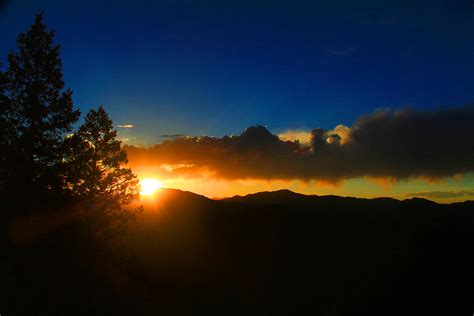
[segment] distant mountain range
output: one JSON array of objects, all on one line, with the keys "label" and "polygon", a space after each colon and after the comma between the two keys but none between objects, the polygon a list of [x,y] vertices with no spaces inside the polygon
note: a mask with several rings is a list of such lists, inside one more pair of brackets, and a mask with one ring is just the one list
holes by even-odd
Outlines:
[{"label": "distant mountain range", "polygon": [[441,207],[451,205],[451,207],[474,207],[474,201],[459,202],[448,204],[440,204],[425,198],[415,197],[403,200],[388,197],[368,198],[345,197],[333,195],[326,195],[322,196],[316,195],[308,195],[297,193],[287,189],[272,191],[267,191],[244,195],[244,196],[237,195],[232,197],[211,199],[201,195],[186,191],[164,188],[157,194],[160,199],[170,199],[174,200],[183,199],[204,203],[234,203],[243,204],[251,206],[268,206],[275,205],[296,206],[298,205],[303,206],[307,204],[314,206],[364,206],[380,206],[384,207],[391,206],[433,206],[437,205]]},{"label": "distant mountain range", "polygon": [[402,201],[390,198],[365,199],[348,197],[305,195],[286,190],[259,193],[214,200],[188,192],[165,189],[157,195],[155,206],[145,206],[138,244],[147,244],[139,256],[152,270],[159,266],[176,274],[170,282],[185,276],[183,288],[194,287],[200,290],[199,301],[212,306],[212,301],[244,314],[250,310],[263,314],[306,314],[308,310],[317,315],[360,315],[365,314],[396,315],[409,314],[426,315],[432,313],[448,315],[460,315],[471,311],[473,292],[474,201],[446,205],[420,198],[413,198]]}]

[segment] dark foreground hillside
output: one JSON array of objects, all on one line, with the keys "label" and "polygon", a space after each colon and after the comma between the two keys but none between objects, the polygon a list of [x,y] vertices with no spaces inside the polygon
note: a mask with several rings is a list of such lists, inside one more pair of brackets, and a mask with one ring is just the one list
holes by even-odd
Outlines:
[{"label": "dark foreground hillside", "polygon": [[2,248],[0,314],[5,315],[86,315],[103,314],[146,315],[195,314],[202,312],[222,315],[235,314],[273,315],[278,314],[353,315],[373,314],[384,315],[473,315],[474,203],[470,202],[447,205],[441,205],[422,199],[399,201],[385,198],[369,200],[351,198],[306,196],[287,191],[268,192],[216,201],[178,190],[163,190],[155,202],[145,203],[145,211],[134,225],[117,240],[91,237],[83,226],[74,221],[67,221],[26,238],[16,238],[12,222],[5,224]]}]

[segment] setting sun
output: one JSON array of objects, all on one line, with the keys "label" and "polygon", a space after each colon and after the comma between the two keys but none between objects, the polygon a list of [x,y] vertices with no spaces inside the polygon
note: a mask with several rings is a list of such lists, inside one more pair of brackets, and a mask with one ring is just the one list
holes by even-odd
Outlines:
[{"label": "setting sun", "polygon": [[140,194],[143,196],[149,196],[153,194],[155,192],[162,187],[162,183],[159,181],[155,179],[144,179],[140,181],[141,186],[141,190]]}]

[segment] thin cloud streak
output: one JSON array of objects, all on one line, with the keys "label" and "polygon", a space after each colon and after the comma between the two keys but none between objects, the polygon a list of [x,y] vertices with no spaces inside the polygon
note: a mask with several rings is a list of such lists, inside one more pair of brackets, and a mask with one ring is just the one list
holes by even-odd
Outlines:
[{"label": "thin cloud streak", "polygon": [[159,138],[166,139],[174,139],[184,137],[186,136],[182,134],[162,134],[164,135],[160,135]]}]

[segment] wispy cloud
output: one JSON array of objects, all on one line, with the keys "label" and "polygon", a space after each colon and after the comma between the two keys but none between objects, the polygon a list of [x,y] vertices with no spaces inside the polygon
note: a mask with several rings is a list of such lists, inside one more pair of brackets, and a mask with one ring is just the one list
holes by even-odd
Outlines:
[{"label": "wispy cloud", "polygon": [[119,128],[123,128],[127,129],[132,128],[135,126],[132,124],[126,124],[120,125],[120,124],[116,126]]},{"label": "wispy cloud", "polygon": [[168,140],[176,140],[181,138],[185,138],[187,136],[183,134],[163,134],[158,137],[158,142],[162,142]]},{"label": "wispy cloud", "polygon": [[164,135],[160,135],[159,138],[176,138],[183,137],[186,135],[180,134],[162,134]]}]

